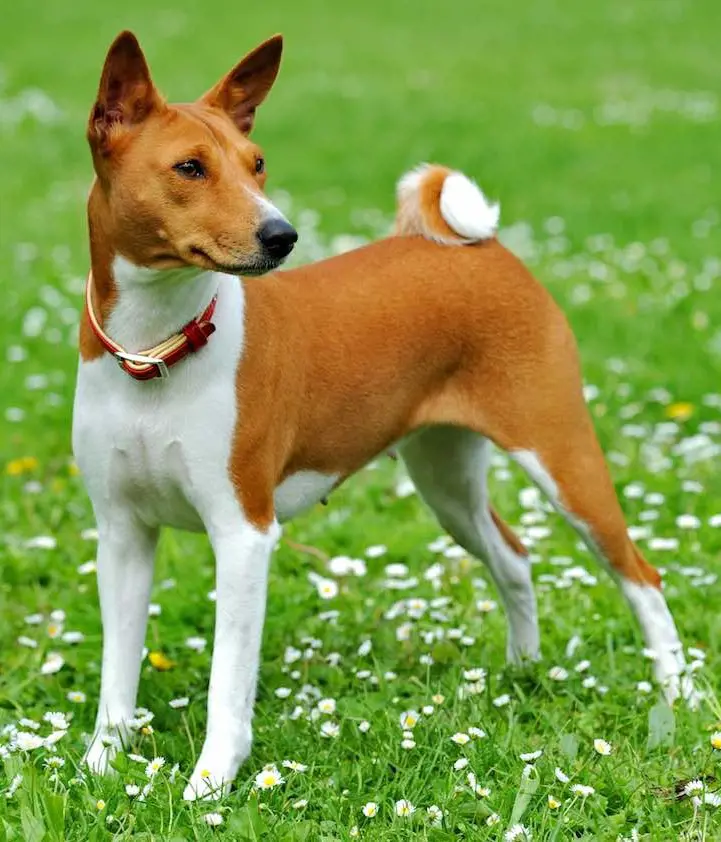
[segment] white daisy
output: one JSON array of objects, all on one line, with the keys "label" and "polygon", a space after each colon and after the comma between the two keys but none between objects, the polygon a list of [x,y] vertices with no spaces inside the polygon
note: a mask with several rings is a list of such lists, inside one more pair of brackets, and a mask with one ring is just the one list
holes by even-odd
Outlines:
[{"label": "white daisy", "polygon": [[317,708],[322,714],[331,715],[336,712],[336,703],[335,699],[331,698],[325,698],[318,701]]},{"label": "white daisy", "polygon": [[42,675],[50,675],[59,672],[65,664],[63,657],[58,652],[50,652],[41,666],[40,671]]},{"label": "white daisy", "polygon": [[371,652],[372,648],[372,641],[367,639],[362,642],[358,648],[357,652],[358,656],[363,657],[367,656]]},{"label": "white daisy", "polygon": [[505,832],[504,837],[505,842],[514,842],[514,840],[531,840],[531,832],[526,827],[521,824],[514,825]]},{"label": "white daisy", "polygon": [[396,801],[395,808],[396,815],[400,817],[409,817],[416,811],[414,806],[407,798]]},{"label": "white daisy", "polygon": [[333,580],[321,578],[317,581],[316,586],[317,592],[320,597],[325,600],[329,600],[335,598],[339,592],[338,584]]},{"label": "white daisy", "polygon": [[364,816],[368,818],[372,818],[376,816],[378,812],[378,803],[371,801],[365,804],[362,808],[362,812]]},{"label": "white daisy", "polygon": [[436,805],[432,805],[427,808],[427,815],[432,825],[437,827],[441,826],[443,818],[443,811]]},{"label": "white daisy", "polygon": [[414,710],[408,710],[400,714],[400,724],[403,729],[414,729],[420,718],[420,714]]},{"label": "white daisy", "polygon": [[66,697],[69,701],[75,704],[81,704],[85,703],[87,698],[85,693],[81,691],[69,691]]},{"label": "white daisy", "polygon": [[612,748],[611,744],[606,741],[602,739],[595,739],[593,744],[595,751],[599,754],[603,756],[609,756],[612,752]]},{"label": "white daisy", "polygon": [[683,791],[685,796],[689,796],[697,794],[703,791],[705,787],[702,781],[697,779],[688,782],[684,787]]},{"label": "white daisy", "polygon": [[340,730],[340,726],[336,723],[332,721],[324,721],[321,726],[320,731],[322,736],[330,738],[335,738],[339,736]]},{"label": "white daisy", "polygon": [[570,789],[573,793],[585,798],[595,793],[595,789],[591,786],[584,785],[580,784],[573,784]]},{"label": "white daisy", "polygon": [[147,777],[151,778],[155,776],[165,764],[165,758],[161,756],[153,758],[147,765],[145,772]]},{"label": "white daisy", "polygon": [[262,790],[268,790],[284,783],[284,779],[276,766],[271,765],[266,767],[256,775],[255,782],[255,788]]},{"label": "white daisy", "polygon": [[13,741],[15,746],[22,751],[30,751],[42,747],[44,744],[44,739],[37,734],[30,732],[20,731],[16,733]]},{"label": "white daisy", "polygon": [[296,761],[290,760],[282,760],[282,766],[296,772],[304,772],[308,769],[307,765],[301,763]]}]

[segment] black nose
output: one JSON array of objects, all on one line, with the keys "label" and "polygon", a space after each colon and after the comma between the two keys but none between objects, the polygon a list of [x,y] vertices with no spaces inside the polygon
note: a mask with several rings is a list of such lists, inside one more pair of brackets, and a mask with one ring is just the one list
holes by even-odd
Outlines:
[{"label": "black nose", "polygon": [[286,220],[279,218],[275,218],[265,221],[257,233],[257,237],[267,253],[273,258],[278,259],[284,258],[291,252],[298,237],[297,231]]}]

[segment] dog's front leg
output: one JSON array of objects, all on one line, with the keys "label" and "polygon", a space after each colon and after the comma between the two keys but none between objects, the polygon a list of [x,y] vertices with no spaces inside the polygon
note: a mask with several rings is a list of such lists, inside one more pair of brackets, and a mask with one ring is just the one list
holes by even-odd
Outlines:
[{"label": "dog's front leg", "polygon": [[141,662],[146,629],[158,530],[147,527],[129,514],[120,515],[116,511],[110,520],[98,519],[99,540],[97,562],[98,585],[103,631],[103,648],[100,699],[94,735],[85,756],[85,761],[92,770],[104,774],[119,746],[128,736],[130,720],[134,717]]},{"label": "dog's front leg", "polygon": [[279,527],[274,522],[265,532],[247,522],[240,522],[229,531],[209,532],[216,558],[216,621],[208,703],[207,734],[201,754],[184,793],[187,800],[220,796],[228,792],[239,767],[249,754],[252,740],[251,720],[257,679],[266,598],[268,571],[271,554],[280,533]]}]

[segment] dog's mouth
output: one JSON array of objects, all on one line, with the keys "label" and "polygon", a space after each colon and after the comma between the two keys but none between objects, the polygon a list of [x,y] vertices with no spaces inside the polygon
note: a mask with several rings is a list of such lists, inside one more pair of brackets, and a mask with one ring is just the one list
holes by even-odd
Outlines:
[{"label": "dog's mouth", "polygon": [[285,257],[277,258],[264,254],[254,257],[251,261],[235,263],[215,259],[205,250],[196,246],[191,246],[189,250],[190,254],[194,258],[193,263],[201,262],[204,268],[223,273],[236,275],[259,276],[278,268],[284,262]]}]

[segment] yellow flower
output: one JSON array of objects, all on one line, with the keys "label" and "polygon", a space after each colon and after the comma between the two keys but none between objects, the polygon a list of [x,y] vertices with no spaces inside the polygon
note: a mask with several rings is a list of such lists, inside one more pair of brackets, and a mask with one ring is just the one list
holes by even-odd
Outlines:
[{"label": "yellow flower", "polygon": [[693,415],[695,408],[693,404],[689,402],[676,402],[667,406],[665,410],[665,416],[673,420],[682,421],[686,421]]},{"label": "yellow flower", "polygon": [[716,750],[721,751],[721,731],[717,731],[712,734],[710,739],[712,747]]},{"label": "yellow flower", "polygon": [[548,798],[548,807],[554,810],[561,806],[561,802],[556,799],[551,795],[549,793]]},{"label": "yellow flower", "polygon": [[80,472],[78,465],[74,462],[71,462],[68,467],[68,472],[70,476],[78,476]]},{"label": "yellow flower", "polygon": [[28,456],[13,460],[6,465],[6,473],[11,476],[18,476],[30,471],[35,470],[39,464],[37,458]]},{"label": "yellow flower", "polygon": [[175,666],[175,662],[170,659],[162,651],[154,651],[149,653],[148,658],[151,665],[158,671],[167,671],[171,669]]},{"label": "yellow flower", "polygon": [[104,800],[100,799],[96,802],[96,808],[98,811],[102,811],[105,807],[106,806],[106,802]]}]

